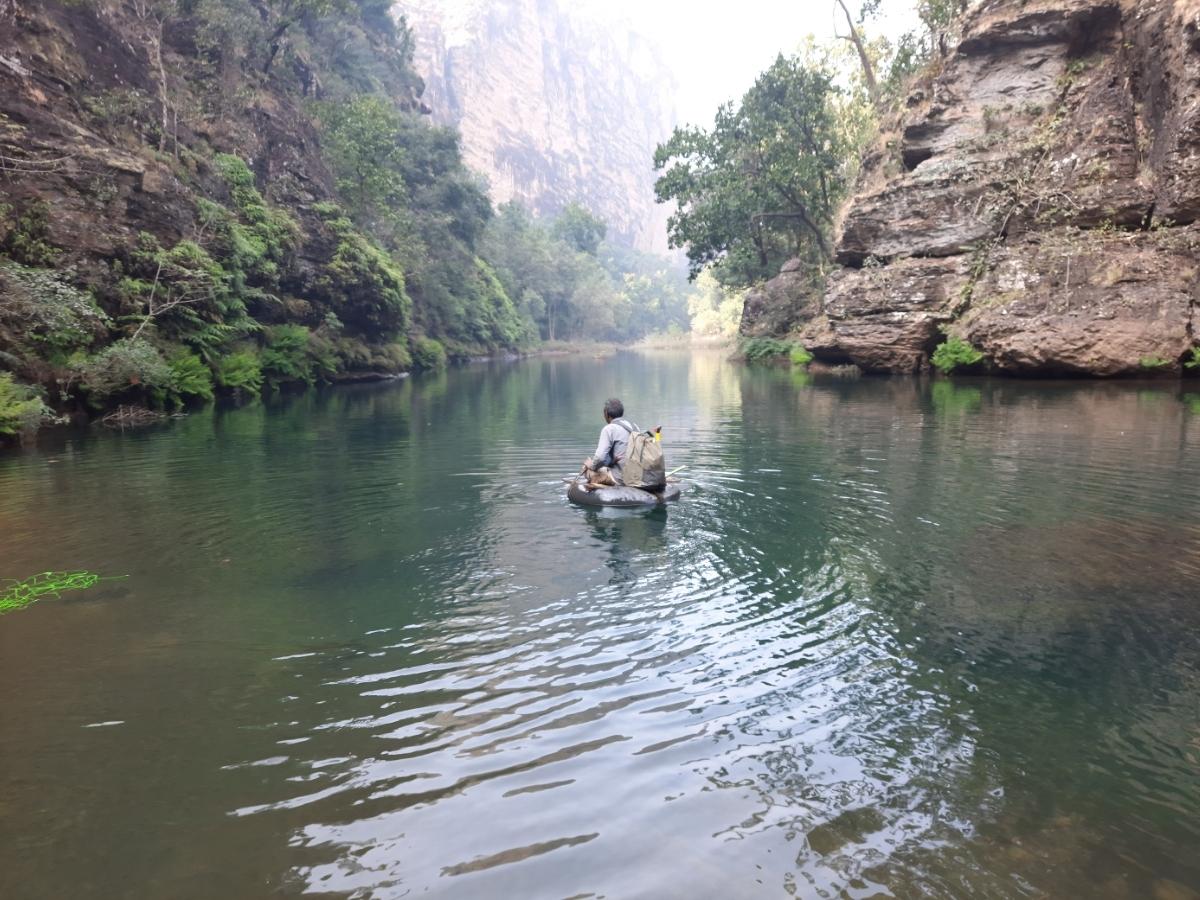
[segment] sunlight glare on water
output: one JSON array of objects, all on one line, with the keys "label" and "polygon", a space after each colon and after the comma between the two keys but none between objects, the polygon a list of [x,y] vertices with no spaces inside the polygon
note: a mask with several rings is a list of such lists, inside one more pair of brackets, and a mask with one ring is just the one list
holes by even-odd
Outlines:
[{"label": "sunlight glare on water", "polygon": [[[40,448],[0,457],[0,578],[68,568],[129,577],[0,617],[0,895],[7,897],[260,897],[269,895],[507,897],[819,896],[1192,897],[1200,890],[1200,466],[1200,394],[1137,385],[817,379],[784,369],[739,367],[715,353],[668,353],[477,366],[395,384],[329,390],[233,411],[201,412],[160,431],[49,438]],[[582,510],[567,504],[561,480],[592,450],[607,396],[623,396],[634,421],[664,427],[669,466],[686,465],[684,499],[665,511]]]}]

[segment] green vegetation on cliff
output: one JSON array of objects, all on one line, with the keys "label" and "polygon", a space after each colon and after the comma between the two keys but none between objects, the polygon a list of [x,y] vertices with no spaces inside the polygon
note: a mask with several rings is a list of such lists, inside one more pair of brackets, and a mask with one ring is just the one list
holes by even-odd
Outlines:
[{"label": "green vegetation on cliff", "polygon": [[412,67],[412,36],[386,0],[53,0],[0,14],[0,42],[48,60],[37,73],[18,66],[0,67],[0,154],[11,177],[0,183],[0,370],[6,374],[6,402],[27,431],[35,403],[83,417],[125,404],[168,409],[225,394],[247,398],[264,389],[443,366],[449,360],[532,347],[541,339],[628,339],[688,324],[683,279],[662,260],[641,257],[604,242],[605,225],[581,207],[570,207],[554,222],[539,222],[513,206],[496,215],[481,183],[462,163],[457,133],[431,124],[419,99],[422,86]]}]

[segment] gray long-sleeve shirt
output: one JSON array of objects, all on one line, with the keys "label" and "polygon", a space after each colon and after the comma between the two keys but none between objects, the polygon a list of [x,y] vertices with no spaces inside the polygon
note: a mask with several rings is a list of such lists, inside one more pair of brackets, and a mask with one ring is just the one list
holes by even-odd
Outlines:
[{"label": "gray long-sleeve shirt", "polygon": [[619,477],[622,464],[626,455],[630,432],[619,423],[623,423],[636,430],[634,426],[625,419],[617,419],[607,425],[602,429],[596,451],[592,458],[593,467],[598,468],[607,466]]}]

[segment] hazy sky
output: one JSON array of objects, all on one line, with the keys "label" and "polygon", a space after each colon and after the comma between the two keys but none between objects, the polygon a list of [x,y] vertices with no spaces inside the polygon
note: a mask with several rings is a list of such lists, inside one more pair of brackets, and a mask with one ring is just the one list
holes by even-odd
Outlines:
[{"label": "hazy sky", "polygon": [[[600,0],[564,0],[586,10],[599,19],[619,17],[631,23],[635,30],[651,36],[662,47],[665,61],[678,77],[677,105],[680,121],[708,125],[717,106],[722,102],[740,97],[750,86],[759,72],[768,67],[778,52],[793,53],[810,33],[820,39],[834,35],[834,0]],[[899,34],[915,22],[913,0],[883,0],[886,18],[873,26],[877,33]],[[858,0],[849,0],[848,5],[855,11]]]}]

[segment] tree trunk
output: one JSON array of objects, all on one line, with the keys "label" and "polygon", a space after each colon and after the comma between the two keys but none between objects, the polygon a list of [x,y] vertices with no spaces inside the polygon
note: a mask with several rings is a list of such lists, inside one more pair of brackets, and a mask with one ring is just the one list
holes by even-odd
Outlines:
[{"label": "tree trunk", "polygon": [[849,36],[838,35],[843,39],[852,43],[856,50],[860,60],[869,96],[874,105],[879,106],[879,91],[873,65],[861,34],[856,27],[850,12],[843,0],[836,0],[837,5],[841,8],[845,16],[850,32]]},{"label": "tree trunk", "polygon": [[168,137],[171,132],[170,108],[167,79],[162,53],[165,23],[165,15],[156,13],[149,2],[139,2],[133,7],[144,25],[144,36],[148,59],[157,72],[158,80],[158,90],[161,114],[160,133],[158,144],[158,152],[165,153]]},{"label": "tree trunk", "polygon": [[268,74],[281,47],[282,39],[289,27],[293,24],[293,20],[289,19],[284,19],[276,28],[268,40],[269,46],[269,53],[262,70],[263,74]]},{"label": "tree trunk", "polygon": [[832,254],[823,234],[820,229],[810,218],[805,211],[801,210],[796,212],[762,212],[754,214],[751,218],[752,225],[760,225],[763,220],[770,219],[791,219],[798,220],[813,236],[823,256],[828,259]]}]

